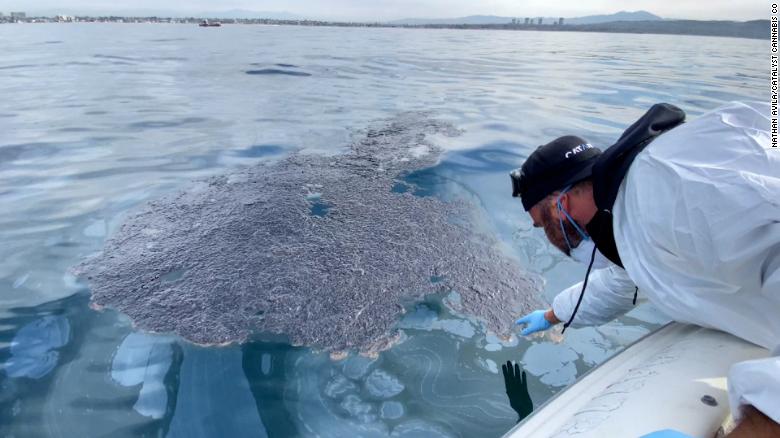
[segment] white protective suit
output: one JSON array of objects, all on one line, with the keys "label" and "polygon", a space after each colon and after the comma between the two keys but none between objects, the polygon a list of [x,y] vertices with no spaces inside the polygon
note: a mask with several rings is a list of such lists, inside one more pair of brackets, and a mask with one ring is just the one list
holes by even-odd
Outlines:
[{"label": "white protective suit", "polygon": [[[660,136],[635,158],[621,186],[613,208],[613,232],[624,270],[616,265],[592,272],[582,303],[573,324],[577,326],[602,324],[631,309],[635,284],[640,294],[674,320],[722,330],[775,352],[773,357],[734,364],[729,373],[729,392],[733,415],[739,419],[739,405],[750,404],[780,424],[780,329],[780,149],[770,148],[770,107],[763,103],[734,103],[705,114]],[[553,311],[560,320],[568,320],[578,299],[582,282],[561,292],[553,301]]]}]

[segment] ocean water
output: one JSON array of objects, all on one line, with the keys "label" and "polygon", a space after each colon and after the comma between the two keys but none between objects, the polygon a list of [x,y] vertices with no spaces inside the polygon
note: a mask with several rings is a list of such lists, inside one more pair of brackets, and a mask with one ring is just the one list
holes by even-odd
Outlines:
[{"label": "ocean water", "polygon": [[474,321],[451,313],[436,296],[412,306],[399,323],[404,341],[373,358],[352,354],[341,360],[273,338],[222,347],[198,347],[168,334],[138,332],[124,315],[89,308],[89,287],[68,273],[70,267],[99,249],[133,208],[202,178],[285,156],[294,150],[315,154],[340,154],[355,134],[374,121],[409,111],[426,111],[464,131],[462,136],[435,140],[446,152],[440,164],[408,176],[422,196],[444,196],[453,191],[470,197],[485,210],[487,228],[507,244],[526,268],[545,277],[544,298],[581,279],[585,269],[554,252],[511,196],[507,172],[520,164],[535,147],[559,135],[577,134],[606,147],[654,102],[671,102],[693,117],[731,100],[768,99],[764,41],[708,37],[527,32],[232,26],[205,29],[186,25],[106,24],[0,25],[0,252],[0,432],[4,436],[184,436],[191,437],[232,436],[500,436],[518,421],[505,395],[500,366],[507,360],[520,361],[529,376],[529,392],[536,407],[623,347],[662,324],[665,318],[645,304],[611,324],[530,338],[498,339]]}]

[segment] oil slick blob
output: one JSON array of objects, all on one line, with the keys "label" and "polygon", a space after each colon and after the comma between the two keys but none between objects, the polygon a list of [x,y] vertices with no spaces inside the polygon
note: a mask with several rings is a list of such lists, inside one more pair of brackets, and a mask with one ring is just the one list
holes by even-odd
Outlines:
[{"label": "oil slick blob", "polygon": [[575,362],[579,357],[575,351],[566,345],[549,343],[538,343],[531,346],[526,351],[522,359],[523,369],[532,375],[539,377],[541,382],[547,385],[557,387],[569,385],[575,381],[577,374],[577,370]]},{"label": "oil slick blob", "polygon": [[42,378],[54,369],[58,363],[59,355],[57,349],[63,346],[68,342],[70,335],[70,326],[68,320],[63,316],[48,315],[34,321],[22,327],[15,335],[10,346],[11,357],[6,360],[3,367],[7,375],[12,378],[25,377],[35,379]]},{"label": "oil slick blob", "polygon": [[405,307],[431,293],[457,291],[461,299],[451,302],[454,309],[484,322],[487,329],[499,334],[508,334],[517,315],[537,305],[533,296],[540,286],[537,277],[526,273],[499,248],[495,237],[478,233],[479,208],[464,200],[447,201],[392,191],[401,176],[435,164],[441,151],[429,139],[431,135],[455,136],[459,131],[422,113],[406,113],[360,133],[343,155],[328,157],[296,153],[270,164],[262,164],[194,184],[189,190],[152,202],[131,216],[106,245],[103,252],[74,269],[91,283],[94,304],[118,309],[131,317],[137,327],[156,332],[173,332],[198,344],[219,344],[245,341],[254,331],[285,335],[293,345],[305,345],[328,351],[354,349],[369,353],[385,349],[397,339],[396,324]]},{"label": "oil slick blob", "polygon": [[391,436],[418,437],[499,436],[516,423],[517,416],[510,406],[506,395],[502,377],[485,371],[462,360],[459,339],[437,331],[422,331],[415,336],[372,359],[353,354],[341,362],[332,362],[326,354],[313,354],[302,349],[290,349],[286,357],[284,399],[287,411],[296,413],[292,418],[298,436],[343,437],[384,437]]},{"label": "oil slick blob", "polygon": [[562,338],[557,333],[549,333],[547,339],[552,339],[552,342],[546,342],[535,343],[525,351],[521,362],[524,366],[524,370],[530,374],[538,377],[542,383],[554,387],[561,387],[574,383],[583,366],[578,368],[578,364],[584,365],[585,369],[594,367],[602,363],[620,351],[625,346],[638,339],[651,331],[647,328],[636,326],[627,326],[618,321],[613,321],[598,327],[590,327],[570,328]]},{"label": "oil slick blob", "polygon": [[313,76],[309,73],[304,72],[289,70],[268,68],[268,69],[247,70],[245,73],[251,75],[277,75],[300,76]]},{"label": "oil slick blob", "polygon": [[117,383],[123,386],[131,386],[142,385],[134,408],[139,414],[156,419],[160,419],[165,415],[168,402],[168,395],[165,387],[164,380],[173,360],[172,338],[156,336],[140,333],[132,333],[123,340],[113,359],[111,373],[112,379]]},{"label": "oil slick blob", "polygon": [[429,331],[434,330],[441,330],[462,338],[469,339],[475,335],[476,330],[473,324],[467,320],[463,319],[443,319],[439,318],[438,313],[422,302],[416,306],[413,311],[408,312],[399,322],[395,327],[403,329],[412,329]]},{"label": "oil slick blob", "polygon": [[394,376],[383,370],[375,370],[366,378],[365,386],[368,392],[374,397],[378,399],[386,399],[397,395],[404,390],[404,385]]}]

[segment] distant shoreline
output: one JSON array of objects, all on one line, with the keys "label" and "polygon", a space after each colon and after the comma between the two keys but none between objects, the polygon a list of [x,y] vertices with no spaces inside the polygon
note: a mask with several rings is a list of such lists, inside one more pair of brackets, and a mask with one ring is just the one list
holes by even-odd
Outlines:
[{"label": "distant shoreline", "polygon": [[179,18],[157,17],[89,17],[85,16],[67,17],[31,17],[18,20],[3,15],[0,19],[0,24],[25,23],[129,23],[197,24],[204,20],[219,22],[223,24],[248,24],[323,27],[362,27],[416,29],[446,29],[530,31],[579,32],[638,34],[685,35],[727,37],[768,40],[770,36],[770,20],[756,20],[743,22],[725,21],[671,20],[631,21],[620,21],[590,24],[526,24],[516,23],[494,24],[404,24],[351,22],[333,22],[309,20],[245,19],[224,19],[216,17],[197,17]]}]

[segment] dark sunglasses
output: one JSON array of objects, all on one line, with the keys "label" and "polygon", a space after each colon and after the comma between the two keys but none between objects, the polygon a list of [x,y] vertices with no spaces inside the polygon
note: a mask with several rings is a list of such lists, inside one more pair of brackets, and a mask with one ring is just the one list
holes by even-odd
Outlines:
[{"label": "dark sunglasses", "polygon": [[510,177],[512,181],[512,196],[517,197],[521,195],[526,189],[525,185],[523,181],[523,172],[521,167],[516,169],[510,172]]}]

